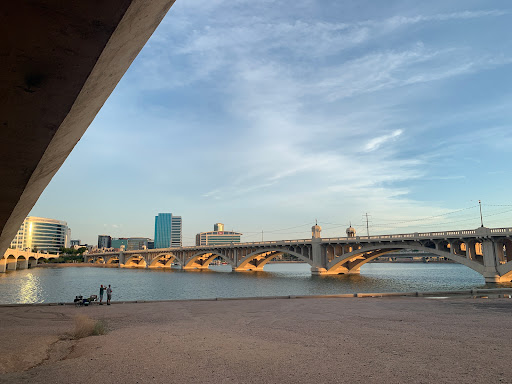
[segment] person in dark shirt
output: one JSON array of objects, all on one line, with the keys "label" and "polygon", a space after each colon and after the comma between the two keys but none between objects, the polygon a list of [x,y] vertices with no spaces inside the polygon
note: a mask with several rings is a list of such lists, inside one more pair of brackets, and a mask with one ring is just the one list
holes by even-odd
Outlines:
[{"label": "person in dark shirt", "polygon": [[100,285],[99,298],[100,296],[100,305],[103,305],[102,302],[104,291],[105,289],[103,285]]},{"label": "person in dark shirt", "polygon": [[107,305],[110,305],[112,294],[112,289],[110,284],[107,289]]}]

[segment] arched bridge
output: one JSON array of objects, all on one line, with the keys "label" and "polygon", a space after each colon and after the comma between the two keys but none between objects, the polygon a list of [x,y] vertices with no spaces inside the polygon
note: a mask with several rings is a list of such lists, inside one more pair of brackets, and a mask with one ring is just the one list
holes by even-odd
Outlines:
[{"label": "arched bridge", "polygon": [[490,228],[482,227],[475,230],[464,230],[373,236],[354,236],[331,238],[320,238],[321,227],[315,225],[312,229],[312,239],[241,243],[227,245],[201,246],[114,252],[90,254],[84,256],[86,262],[97,263],[117,264],[121,267],[156,268],[169,268],[173,266],[187,270],[208,268],[212,261],[219,258],[231,266],[234,271],[261,271],[266,263],[284,253],[291,254],[311,265],[312,274],[358,274],[362,265],[380,256],[403,249],[423,251],[443,257],[464,265],[483,275],[487,282],[505,282],[512,281],[512,228]]},{"label": "arched bridge", "polygon": [[37,252],[26,251],[15,249],[7,249],[4,255],[0,260],[0,273],[6,272],[6,270],[12,270],[25,269],[29,268],[34,267],[39,264],[53,258],[58,258],[59,255],[48,254]]}]

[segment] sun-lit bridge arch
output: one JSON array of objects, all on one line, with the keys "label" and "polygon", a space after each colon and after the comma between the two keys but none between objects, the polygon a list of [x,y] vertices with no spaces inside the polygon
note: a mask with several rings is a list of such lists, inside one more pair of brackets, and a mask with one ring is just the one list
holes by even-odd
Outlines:
[{"label": "sun-lit bridge arch", "polygon": [[434,243],[434,248],[430,247],[433,242],[415,243],[409,243],[377,244],[371,245],[367,245],[341,256],[334,257],[327,265],[327,274],[359,273],[361,266],[387,253],[395,252],[402,249],[417,251],[422,251],[442,257],[445,257],[453,261],[466,266],[483,275],[485,269],[483,265],[471,259],[467,258],[463,254],[458,254],[448,251],[436,249]]},{"label": "sun-lit bridge arch", "polygon": [[168,252],[169,253],[162,253],[157,255],[150,260],[148,267],[151,268],[170,268],[174,262],[179,261],[176,256],[172,253]]},{"label": "sun-lit bridge arch", "polygon": [[104,258],[103,257],[99,257],[94,260],[94,264],[105,264],[106,262]]},{"label": "sun-lit bridge arch", "polygon": [[123,267],[128,268],[146,268],[147,264],[145,258],[140,254],[136,254],[134,255],[130,255],[132,256],[127,259],[126,259],[124,264]]},{"label": "sun-lit bridge arch", "polygon": [[227,256],[221,253],[214,250],[203,250],[196,253],[186,259],[182,269],[207,269],[213,260],[219,257],[229,264],[233,266],[232,260]]},{"label": "sun-lit bridge arch", "polygon": [[106,260],[106,264],[108,265],[119,264],[120,262],[119,257],[116,255],[110,257]]},{"label": "sun-lit bridge arch", "polygon": [[242,259],[240,261],[234,271],[261,271],[266,264],[273,259],[278,256],[285,253],[292,255],[303,261],[308,264],[312,265],[312,260],[308,258],[301,254],[291,250],[279,248],[266,248],[259,250],[255,251],[249,254]]}]

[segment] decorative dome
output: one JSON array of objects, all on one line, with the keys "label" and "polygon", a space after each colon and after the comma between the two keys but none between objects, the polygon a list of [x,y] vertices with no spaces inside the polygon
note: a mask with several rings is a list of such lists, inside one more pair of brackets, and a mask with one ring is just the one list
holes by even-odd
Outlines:
[{"label": "decorative dome", "polygon": [[350,225],[346,230],[347,237],[356,237],[356,230]]},{"label": "decorative dome", "polygon": [[321,232],[322,228],[316,223],[313,227],[312,225],[312,238],[320,238],[321,236]]}]

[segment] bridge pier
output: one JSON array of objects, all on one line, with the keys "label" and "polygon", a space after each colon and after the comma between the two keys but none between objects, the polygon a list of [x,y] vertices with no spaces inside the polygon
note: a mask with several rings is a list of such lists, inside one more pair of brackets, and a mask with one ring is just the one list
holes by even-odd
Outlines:
[{"label": "bridge pier", "polygon": [[0,260],[0,273],[5,273],[6,271],[6,260],[7,259],[3,258],[1,259]]},{"label": "bridge pier", "polygon": [[484,271],[483,275],[486,283],[497,283],[501,282],[501,278],[497,269],[497,267],[499,264],[499,256],[497,251],[498,249],[497,244],[491,240],[485,239],[482,243],[482,247],[484,267]]}]

